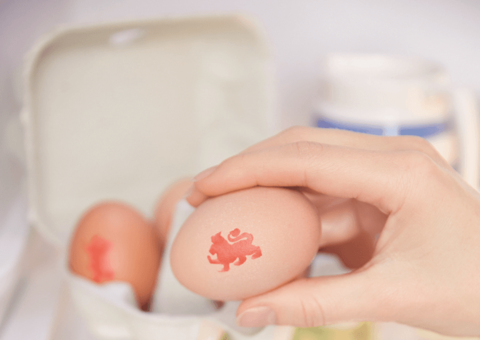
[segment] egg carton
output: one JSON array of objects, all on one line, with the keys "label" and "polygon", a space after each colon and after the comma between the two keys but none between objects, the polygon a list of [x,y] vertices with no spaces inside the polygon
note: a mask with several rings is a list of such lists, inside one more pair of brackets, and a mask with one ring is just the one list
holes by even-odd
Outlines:
[{"label": "egg carton", "polygon": [[[25,96],[21,119],[25,130],[29,208],[28,219],[44,238],[66,255],[72,232],[78,219],[87,208],[98,201],[113,199],[127,202],[151,219],[156,201],[165,188],[178,178],[192,175],[224,159],[269,136],[274,126],[271,65],[267,47],[260,31],[251,20],[242,16],[225,16],[147,20],[60,28],[43,37],[27,55],[24,72]],[[219,312],[214,309],[192,315],[143,312],[136,308],[130,286],[120,282],[99,286],[74,275],[65,267],[71,296],[94,334],[101,339],[193,339],[228,334],[232,340],[248,336],[235,329],[234,321],[225,321],[233,316],[236,304],[230,304]],[[276,334],[283,328],[269,327],[259,333],[262,339],[273,338],[268,334]],[[213,307],[212,302],[203,300],[200,305]],[[190,299],[178,294],[177,299]]]}]

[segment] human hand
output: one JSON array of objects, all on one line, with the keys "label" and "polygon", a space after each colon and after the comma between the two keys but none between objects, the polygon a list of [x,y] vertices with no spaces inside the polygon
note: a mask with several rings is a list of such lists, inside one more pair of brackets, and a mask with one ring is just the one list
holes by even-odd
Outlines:
[{"label": "human hand", "polygon": [[[208,197],[254,186],[272,186],[301,187],[317,207],[322,224],[322,236],[326,247],[343,246],[363,235],[360,249],[370,244],[371,253],[363,259],[361,267],[345,275],[296,280],[271,292],[245,300],[237,311],[239,325],[258,326],[268,324],[286,324],[304,327],[318,326],[346,321],[393,321],[452,335],[480,335],[480,197],[476,190],[467,185],[428,142],[416,137],[379,137],[342,131],[307,128],[292,128],[252,147],[198,176],[193,190],[187,199],[196,206]],[[373,235],[380,234],[375,243]]]}]

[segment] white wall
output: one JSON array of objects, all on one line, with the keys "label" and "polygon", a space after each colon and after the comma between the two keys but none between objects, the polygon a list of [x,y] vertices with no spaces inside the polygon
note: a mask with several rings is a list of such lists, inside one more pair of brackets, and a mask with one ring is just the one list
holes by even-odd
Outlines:
[{"label": "white wall", "polygon": [[318,76],[318,61],[322,54],[330,52],[372,52],[415,55],[439,61],[447,67],[455,84],[470,87],[480,92],[480,1],[472,0],[329,0],[262,0],[110,0],[0,0],[0,117],[17,110],[19,106],[11,100],[11,72],[19,65],[21,57],[37,36],[60,23],[85,23],[143,17],[196,15],[203,14],[240,12],[252,16],[264,27],[266,38],[270,43],[277,76],[278,109],[281,116],[282,127],[295,123],[305,123],[315,95]]}]

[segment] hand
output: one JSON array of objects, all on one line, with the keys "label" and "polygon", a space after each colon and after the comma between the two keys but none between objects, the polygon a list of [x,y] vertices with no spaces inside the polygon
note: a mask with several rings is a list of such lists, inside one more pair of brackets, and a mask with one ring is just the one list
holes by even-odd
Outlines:
[{"label": "hand", "polygon": [[[345,275],[297,280],[268,293],[245,300],[237,311],[239,325],[258,326],[271,323],[311,327],[347,321],[393,321],[452,335],[480,335],[480,197],[476,190],[467,185],[428,142],[416,137],[380,137],[335,130],[307,128],[292,128],[256,145],[197,176],[193,191],[187,199],[195,206],[207,198],[254,186],[302,187],[319,209],[325,247],[341,247],[359,238],[370,240],[372,251],[359,268]],[[360,240],[358,248],[365,249],[366,242]],[[377,232],[380,236],[376,242],[371,241]]]}]

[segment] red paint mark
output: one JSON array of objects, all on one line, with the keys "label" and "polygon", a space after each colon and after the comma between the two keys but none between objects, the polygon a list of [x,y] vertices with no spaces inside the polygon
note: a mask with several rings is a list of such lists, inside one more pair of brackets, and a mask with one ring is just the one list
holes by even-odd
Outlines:
[{"label": "red paint mark", "polygon": [[87,246],[87,251],[90,256],[90,266],[94,274],[93,279],[96,282],[100,283],[114,278],[114,271],[110,268],[107,255],[112,245],[112,243],[105,239],[95,234]]},{"label": "red paint mark", "polygon": [[[207,258],[211,264],[221,264],[225,267],[219,272],[224,272],[230,269],[229,265],[232,263],[237,266],[242,264],[247,260],[246,256],[252,255],[251,259],[255,259],[262,256],[261,247],[252,245],[253,239],[253,235],[245,232],[240,234],[240,230],[237,228],[228,233],[228,241],[224,238],[222,237],[220,232],[211,237],[212,245],[209,250],[210,255],[217,255],[217,259],[212,259],[208,254]],[[234,243],[232,245],[227,241]],[[233,263],[236,259],[238,261]]]}]

